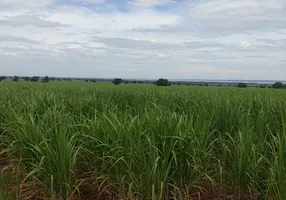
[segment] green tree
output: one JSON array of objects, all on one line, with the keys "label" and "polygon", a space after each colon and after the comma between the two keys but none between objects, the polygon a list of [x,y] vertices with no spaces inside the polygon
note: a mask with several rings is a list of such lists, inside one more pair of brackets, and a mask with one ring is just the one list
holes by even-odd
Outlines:
[{"label": "green tree", "polygon": [[280,89],[283,88],[283,83],[281,82],[278,82],[274,83],[272,87],[276,89]]},{"label": "green tree", "polygon": [[22,78],[26,81],[30,81],[32,79],[29,77],[24,77]]},{"label": "green tree", "polygon": [[1,80],[5,80],[7,78],[5,76],[1,76],[0,79]]},{"label": "green tree", "polygon": [[156,81],[156,86],[169,86],[170,84],[168,80],[168,79],[161,78]]},{"label": "green tree", "polygon": [[19,77],[18,76],[14,76],[12,80],[13,81],[17,82],[19,79]]},{"label": "green tree", "polygon": [[48,83],[50,80],[48,76],[45,76],[42,80],[43,83]]},{"label": "green tree", "polygon": [[247,88],[249,86],[245,83],[240,82],[238,85],[239,88]]},{"label": "green tree", "polygon": [[122,83],[124,81],[120,78],[117,78],[113,79],[112,83],[116,85],[118,85]]},{"label": "green tree", "polygon": [[38,82],[40,78],[39,76],[34,76],[31,78],[31,82]]}]

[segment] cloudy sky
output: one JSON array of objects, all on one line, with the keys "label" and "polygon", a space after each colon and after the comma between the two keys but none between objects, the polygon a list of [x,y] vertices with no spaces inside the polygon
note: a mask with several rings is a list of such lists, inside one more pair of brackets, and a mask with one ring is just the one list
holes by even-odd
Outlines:
[{"label": "cloudy sky", "polygon": [[111,78],[115,77],[130,78],[158,78],[162,77],[176,79],[251,79],[286,80],[286,0],[0,0],[0,75],[40,75],[72,77],[92,77]]}]

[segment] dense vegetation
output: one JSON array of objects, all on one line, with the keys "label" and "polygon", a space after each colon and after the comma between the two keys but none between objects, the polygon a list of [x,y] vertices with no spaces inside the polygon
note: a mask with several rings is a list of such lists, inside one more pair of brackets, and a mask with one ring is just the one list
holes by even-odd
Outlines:
[{"label": "dense vegetation", "polygon": [[25,82],[4,82],[0,86],[0,200],[43,197],[55,199],[72,199],[76,197],[83,199],[95,199],[99,197],[103,199],[189,199],[197,195],[204,199],[227,196],[231,199],[243,199],[252,198],[285,200],[286,194],[286,90],[281,90],[248,88],[244,89],[223,87],[188,87],[184,86],[158,87],[151,85],[136,85],[132,84],[116,86],[111,84],[76,82],[50,82],[49,84]]},{"label": "dense vegetation", "polygon": [[284,87],[282,82],[277,82],[273,84],[273,88],[278,89],[280,89]]},{"label": "dense vegetation", "polygon": [[238,82],[238,87],[241,88],[247,88],[248,87],[246,83],[244,83],[240,82],[239,84]]},{"label": "dense vegetation", "polygon": [[112,82],[113,84],[118,85],[122,83],[124,81],[120,78],[115,78]]},{"label": "dense vegetation", "polygon": [[170,86],[171,85],[168,80],[168,79],[161,78],[157,80],[156,83],[157,86]]}]

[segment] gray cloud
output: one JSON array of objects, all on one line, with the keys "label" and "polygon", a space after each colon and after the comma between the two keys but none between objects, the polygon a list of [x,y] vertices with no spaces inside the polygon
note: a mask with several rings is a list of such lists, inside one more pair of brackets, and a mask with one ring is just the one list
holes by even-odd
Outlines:
[{"label": "gray cloud", "polygon": [[213,1],[202,1],[202,3],[196,4],[191,4],[190,8],[189,21],[199,24],[197,25],[198,31],[212,33],[233,33],[249,31],[270,31],[278,29],[285,29],[286,25],[286,4],[284,0],[265,0],[262,2],[259,0],[235,0],[231,1],[223,0],[215,0]]},{"label": "gray cloud", "polygon": [[22,37],[13,36],[7,35],[0,35],[0,42],[7,41],[22,42],[30,43],[33,44],[37,43],[36,41],[27,39]]}]

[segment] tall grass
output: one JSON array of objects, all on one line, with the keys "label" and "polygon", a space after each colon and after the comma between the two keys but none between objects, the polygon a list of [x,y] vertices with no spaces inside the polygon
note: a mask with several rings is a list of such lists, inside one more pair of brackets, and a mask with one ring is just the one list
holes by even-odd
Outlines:
[{"label": "tall grass", "polygon": [[[185,87],[158,88],[150,85],[127,85],[115,86],[107,84],[71,83],[30,84],[26,83],[0,83],[0,130],[4,148],[8,148],[19,161],[27,175],[25,181],[36,181],[45,192],[46,197],[54,199],[69,199],[76,195],[84,199],[87,193],[112,199],[188,199],[195,194],[207,194],[229,196],[235,199],[245,199],[257,196],[261,199],[286,199],[285,187],[286,183],[286,91],[266,89],[256,89]],[[0,191],[5,191],[5,175],[0,175]]]}]

